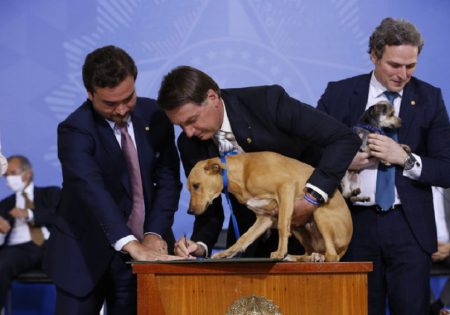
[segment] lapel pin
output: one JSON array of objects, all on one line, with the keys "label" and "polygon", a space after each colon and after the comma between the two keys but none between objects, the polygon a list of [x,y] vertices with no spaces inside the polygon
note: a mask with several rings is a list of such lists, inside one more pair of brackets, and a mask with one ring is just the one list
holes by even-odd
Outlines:
[{"label": "lapel pin", "polygon": [[251,138],[247,138],[246,140],[248,144],[251,144],[252,143],[252,139]]},{"label": "lapel pin", "polygon": [[415,100],[411,100],[411,105],[415,105],[416,104]]},{"label": "lapel pin", "polygon": [[148,127],[147,125],[145,128],[146,131],[149,131],[150,129],[149,125]]}]

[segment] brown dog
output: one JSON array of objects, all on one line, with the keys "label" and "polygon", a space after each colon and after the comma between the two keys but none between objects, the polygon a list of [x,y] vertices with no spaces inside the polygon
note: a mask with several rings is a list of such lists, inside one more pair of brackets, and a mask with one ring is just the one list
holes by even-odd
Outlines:
[{"label": "brown dog", "polygon": [[[288,260],[305,261],[339,261],[346,251],[352,235],[352,222],[349,210],[342,196],[337,190],[327,203],[319,207],[314,213],[312,221],[301,227],[291,227],[291,219],[295,199],[304,197],[303,188],[313,171],[312,167],[297,160],[272,152],[256,152],[254,153],[245,153],[233,156],[228,156],[224,165],[218,157],[198,162],[191,171],[188,177],[187,185],[191,195],[189,208],[190,213],[197,215],[202,214],[215,198],[219,196],[223,188],[222,171],[226,170],[228,178],[228,191],[234,195],[240,203],[246,204],[256,215],[256,222],[229,248],[216,254],[212,258],[226,258],[235,256],[238,252],[243,252],[250,244],[271,227],[277,227],[279,235],[278,249],[271,253],[271,258],[284,258]],[[305,255],[297,256],[290,255],[286,258],[288,238],[292,232],[305,248]],[[278,214],[272,214],[277,207]]]}]

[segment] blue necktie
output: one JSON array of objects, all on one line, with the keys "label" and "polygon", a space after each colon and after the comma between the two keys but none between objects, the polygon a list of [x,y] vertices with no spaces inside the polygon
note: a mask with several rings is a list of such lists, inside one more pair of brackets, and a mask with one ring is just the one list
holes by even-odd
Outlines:
[{"label": "blue necktie", "polygon": [[[387,166],[382,163],[379,163],[377,175],[376,187],[375,198],[375,203],[380,207],[382,211],[388,211],[393,206],[395,199],[395,165]],[[395,99],[400,95],[396,92],[385,91],[384,94],[392,105]],[[384,130],[385,134],[393,139],[393,140],[398,141],[397,130],[393,129]]]}]

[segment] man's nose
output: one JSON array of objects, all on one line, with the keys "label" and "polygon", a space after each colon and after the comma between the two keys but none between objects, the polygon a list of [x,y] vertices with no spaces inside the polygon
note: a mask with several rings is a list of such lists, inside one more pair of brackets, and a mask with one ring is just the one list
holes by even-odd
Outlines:
[{"label": "man's nose", "polygon": [[117,114],[122,115],[122,116],[126,114],[128,110],[128,108],[125,103],[122,103],[118,105],[117,106],[115,110]]},{"label": "man's nose", "polygon": [[185,133],[188,138],[191,138],[195,133],[195,128],[194,128],[190,126],[189,127],[185,127],[184,130]]}]

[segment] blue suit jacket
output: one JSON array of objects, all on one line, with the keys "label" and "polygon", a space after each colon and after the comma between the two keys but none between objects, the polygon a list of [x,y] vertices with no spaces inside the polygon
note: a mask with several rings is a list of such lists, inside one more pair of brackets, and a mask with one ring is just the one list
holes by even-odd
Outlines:
[{"label": "blue suit jacket", "polygon": [[[61,204],[58,209],[59,216],[49,240],[47,255],[44,261],[45,268],[56,284],[64,290],[77,296],[84,296],[92,290],[106,270],[115,251],[112,246],[119,239],[132,234],[126,223],[132,208],[132,196],[128,172],[122,151],[111,127],[94,109],[90,101],[87,101],[58,126],[58,153],[63,173],[63,187]],[[138,98],[136,106],[131,115],[140,164],[146,209],[145,214],[144,232],[153,232],[161,235],[169,244],[169,248],[173,248],[174,237],[171,228],[178,204],[181,185],[179,181],[179,160],[174,141],[174,131],[172,125],[163,112],[158,109],[155,101],[145,98]]]},{"label": "blue suit jacket", "polygon": [[[245,152],[272,151],[315,165],[316,169],[308,181],[331,195],[335,190],[353,157],[359,148],[360,140],[349,129],[334,119],[316,110],[312,107],[290,97],[282,87],[275,85],[234,89],[225,89],[221,91],[232,130],[239,144]],[[196,218],[192,240],[205,242],[210,249],[216,242],[224,220],[224,216],[220,198],[217,198],[204,214]],[[203,141],[194,137],[189,140],[183,132],[178,139],[180,153],[187,176],[197,161],[219,155],[213,140]],[[244,232],[254,223],[255,215],[244,206],[239,204],[235,199],[231,198],[234,211],[238,220],[240,233]],[[234,242],[233,230],[230,224],[228,239],[228,246]],[[249,252],[249,256],[260,256],[254,252]],[[268,253],[276,248],[268,248]]]},{"label": "blue suit jacket", "polygon": [[[432,200],[431,185],[446,187],[450,187],[450,129],[449,118],[443,100],[441,90],[413,77],[409,83],[405,86],[400,107],[400,117],[402,121],[402,126],[399,131],[399,143],[410,145],[412,152],[420,156],[422,160],[422,173],[418,180],[412,180],[402,175],[403,168],[397,167],[396,172],[396,187],[401,200],[406,218],[414,234],[420,245],[426,252],[431,253],[436,252],[436,231]],[[366,74],[335,82],[330,82],[318,103],[318,108],[343,122],[348,126],[354,126],[364,111],[367,104],[371,74]]]},{"label": "blue suit jacket", "polygon": [[[34,206],[33,213],[34,219],[33,221],[35,226],[46,226],[50,231],[55,218],[56,209],[60,198],[61,188],[54,186],[50,186],[48,187],[34,187]],[[14,223],[14,218],[9,213],[16,205],[16,194],[12,194],[0,202],[0,215],[8,221],[12,227]],[[9,232],[6,236],[5,243],[6,245],[6,240],[9,236]]]}]

